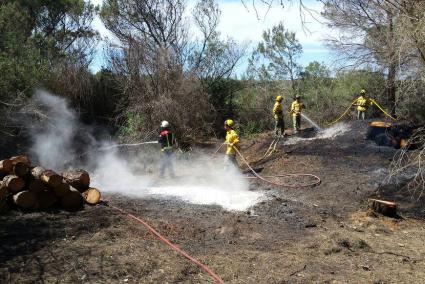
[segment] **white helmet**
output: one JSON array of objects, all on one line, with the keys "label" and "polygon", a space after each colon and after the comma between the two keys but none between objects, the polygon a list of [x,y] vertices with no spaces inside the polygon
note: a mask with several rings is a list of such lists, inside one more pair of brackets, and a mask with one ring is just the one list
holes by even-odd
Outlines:
[{"label": "white helmet", "polygon": [[170,125],[168,121],[162,121],[161,123],[161,127],[164,128],[170,127],[168,126]]}]

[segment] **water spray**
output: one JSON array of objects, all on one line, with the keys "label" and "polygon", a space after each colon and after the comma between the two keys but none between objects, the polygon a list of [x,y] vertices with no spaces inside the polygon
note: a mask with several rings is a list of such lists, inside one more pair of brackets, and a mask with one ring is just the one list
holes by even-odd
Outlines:
[{"label": "water spray", "polygon": [[323,130],[319,125],[309,118],[306,114],[302,113],[301,112],[301,116],[305,119],[315,128],[319,131],[322,131]]}]

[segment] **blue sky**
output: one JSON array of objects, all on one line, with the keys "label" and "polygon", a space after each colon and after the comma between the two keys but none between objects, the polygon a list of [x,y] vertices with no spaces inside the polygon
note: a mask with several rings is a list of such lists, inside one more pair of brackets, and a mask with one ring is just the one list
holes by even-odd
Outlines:
[{"label": "blue sky", "polygon": [[[245,7],[240,0],[217,0],[222,12],[219,26],[218,28],[223,38],[230,37],[241,43],[247,43],[252,47],[256,46],[260,40],[263,31],[272,27],[281,21],[283,21],[287,29],[296,32],[298,38],[303,47],[304,52],[300,60],[301,65],[306,65],[312,61],[317,61],[332,65],[331,51],[324,45],[324,40],[330,32],[325,25],[321,23],[320,13],[322,10],[322,4],[315,0],[304,0],[304,2],[312,11],[304,13],[304,19],[305,25],[303,26],[298,4],[280,6],[276,6],[269,10],[267,6],[259,4],[255,7],[258,13],[259,19],[252,5],[252,1],[245,1],[247,5]],[[90,68],[94,72],[98,71],[104,63],[103,59],[102,44],[99,44],[97,54]],[[93,24],[94,27],[104,39],[112,37],[103,25],[98,17]],[[243,60],[235,72],[239,76],[244,73],[246,66],[246,60]],[[194,6],[195,0],[188,0],[189,11]],[[100,5],[103,0],[90,0],[93,4]],[[261,4],[261,0],[255,1]]]}]

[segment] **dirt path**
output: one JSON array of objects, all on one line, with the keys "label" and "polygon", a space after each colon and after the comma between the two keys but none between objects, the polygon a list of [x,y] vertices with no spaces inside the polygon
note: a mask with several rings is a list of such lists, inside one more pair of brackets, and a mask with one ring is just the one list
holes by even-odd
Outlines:
[{"label": "dirt path", "polygon": [[[377,186],[381,182],[394,151],[377,147],[362,138],[364,125],[356,123],[351,131],[332,140],[314,140],[286,147],[262,165],[264,174],[284,172],[310,172],[322,177],[322,185],[309,189],[276,189],[257,182],[251,186],[254,190],[267,189],[268,199],[246,212],[228,212],[217,206],[191,205],[173,200],[137,199],[114,195],[106,196],[110,203],[141,216],[175,243],[208,265],[228,283],[420,283],[425,277],[425,225],[420,214],[412,214],[407,204],[400,209],[404,219],[390,219],[367,212],[366,201],[369,196],[375,195]],[[156,240],[140,225],[117,214],[109,208],[98,205],[76,213],[60,212],[56,214],[11,212],[0,217],[0,283],[207,283],[211,281],[207,275]],[[258,159],[271,141],[266,135],[244,142],[242,152],[252,161]]]}]

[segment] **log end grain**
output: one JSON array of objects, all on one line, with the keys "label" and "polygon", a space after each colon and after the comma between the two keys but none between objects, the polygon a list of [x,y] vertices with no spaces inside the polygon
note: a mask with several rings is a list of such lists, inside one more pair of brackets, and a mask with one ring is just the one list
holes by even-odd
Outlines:
[{"label": "log end grain", "polygon": [[35,207],[36,203],[36,198],[34,194],[32,192],[28,191],[23,191],[16,193],[13,197],[13,201],[15,205],[16,205],[20,208],[25,209],[30,209]]},{"label": "log end grain", "polygon": [[101,198],[101,194],[99,190],[95,188],[90,188],[84,192],[83,195],[85,202],[91,205],[95,205],[98,204]]},{"label": "log end grain", "polygon": [[13,173],[18,176],[20,177],[24,177],[29,171],[29,166],[26,164],[21,162],[17,162],[13,167]]},{"label": "log end grain", "polygon": [[5,174],[9,174],[12,170],[13,168],[13,164],[11,160],[7,159],[0,161],[0,172]]},{"label": "log end grain", "polygon": [[75,188],[81,192],[85,191],[89,188],[90,184],[90,177],[87,171],[86,171],[82,169],[70,169],[62,173],[62,175],[68,184]]},{"label": "log end grain", "polygon": [[42,173],[46,171],[43,167],[39,166],[37,166],[31,169],[31,174],[34,178],[39,179],[40,179],[40,178],[42,174]]},{"label": "log end grain", "polygon": [[44,183],[53,188],[58,187],[62,182],[63,178],[52,170],[46,170],[41,174],[40,178]]},{"label": "log end grain", "polygon": [[22,190],[25,186],[25,181],[21,178],[15,175],[9,175],[5,177],[4,176],[3,181],[4,185],[7,186],[12,193],[16,193]]}]

